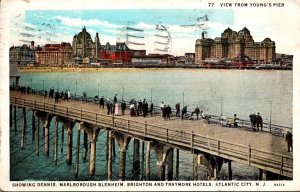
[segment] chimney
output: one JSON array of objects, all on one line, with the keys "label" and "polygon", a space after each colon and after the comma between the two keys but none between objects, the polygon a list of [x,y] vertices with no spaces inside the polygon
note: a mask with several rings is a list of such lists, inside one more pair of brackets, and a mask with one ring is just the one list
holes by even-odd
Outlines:
[{"label": "chimney", "polygon": [[204,32],[202,32],[202,39],[204,39]]}]

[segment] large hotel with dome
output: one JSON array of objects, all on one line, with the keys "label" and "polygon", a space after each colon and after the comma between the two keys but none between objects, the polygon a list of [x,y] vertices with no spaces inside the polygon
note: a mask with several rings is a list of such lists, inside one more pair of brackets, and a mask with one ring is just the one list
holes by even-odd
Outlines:
[{"label": "large hotel with dome", "polygon": [[270,63],[276,59],[275,47],[275,42],[269,38],[265,38],[262,42],[255,42],[252,37],[250,31],[246,27],[241,30],[237,32],[229,28],[226,29],[221,35],[221,37],[217,37],[214,39],[204,37],[204,33],[202,33],[202,38],[196,40],[195,47],[195,64],[201,65],[207,60],[212,59],[219,60],[223,59],[238,60],[249,60],[261,63]]}]

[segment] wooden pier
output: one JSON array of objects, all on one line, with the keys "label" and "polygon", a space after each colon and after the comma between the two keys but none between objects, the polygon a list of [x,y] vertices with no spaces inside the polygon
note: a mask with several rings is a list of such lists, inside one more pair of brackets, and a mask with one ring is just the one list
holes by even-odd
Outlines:
[{"label": "wooden pier", "polygon": [[[150,175],[149,157],[151,149],[155,152],[157,159],[158,172],[160,180],[166,180],[166,171],[168,180],[177,179],[180,173],[179,166],[179,158],[180,150],[186,150],[193,153],[193,179],[197,180],[199,165],[204,165],[207,169],[208,180],[217,180],[221,169],[224,162],[228,163],[228,174],[230,179],[232,179],[232,161],[258,168],[260,171],[260,179],[264,180],[280,178],[293,178],[293,158],[292,153],[288,153],[284,137],[273,135],[266,132],[254,132],[236,128],[223,127],[215,123],[209,124],[201,120],[182,120],[178,117],[172,117],[171,120],[166,120],[158,115],[143,117],[130,117],[128,109],[124,115],[118,116],[106,115],[106,109],[100,109],[98,104],[74,100],[70,100],[70,102],[62,101],[55,104],[53,99],[49,99],[39,95],[23,94],[16,91],[10,91],[10,104],[11,124],[16,131],[16,118],[12,119],[12,114],[16,114],[16,108],[23,108],[22,132],[21,147],[24,147],[25,138],[23,129],[26,129],[26,110],[31,109],[33,113],[32,121],[35,122],[34,118],[41,119],[43,123],[45,155],[49,155],[49,136],[50,122],[55,119],[55,161],[57,161],[58,143],[59,136],[57,123],[61,122],[63,125],[63,131],[67,132],[66,160],[68,165],[72,165],[72,148],[73,146],[72,135],[75,130],[73,128],[76,122],[80,124],[80,128],[77,134],[77,145],[75,168],[75,175],[78,174],[78,170],[80,137],[80,133],[86,134],[90,144],[90,155],[89,174],[92,178],[95,173],[95,165],[97,136],[101,130],[107,131],[107,166],[108,180],[112,180],[112,142],[116,141],[120,149],[119,172],[119,179],[125,181],[126,154],[130,141],[134,142],[134,159],[133,168],[136,173],[140,174],[142,180],[151,180]],[[146,150],[145,157],[142,161],[145,165],[140,166],[139,149],[141,141],[143,143],[142,150]],[[39,140],[37,137],[36,142],[36,154],[39,155]],[[39,124],[34,129],[37,136],[39,135]],[[174,177],[173,163],[177,164]]]}]

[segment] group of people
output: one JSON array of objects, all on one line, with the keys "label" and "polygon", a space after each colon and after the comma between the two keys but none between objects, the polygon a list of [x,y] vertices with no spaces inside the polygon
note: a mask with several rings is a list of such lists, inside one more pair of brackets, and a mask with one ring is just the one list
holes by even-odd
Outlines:
[{"label": "group of people", "polygon": [[153,113],[153,110],[154,106],[152,102],[151,101],[150,107],[148,103],[145,98],[143,101],[143,103],[140,99],[138,102],[133,98],[130,102],[130,108],[129,106],[130,111],[130,115],[133,116],[139,116],[141,113],[143,117],[146,117],[149,113],[152,117]]},{"label": "group of people", "polygon": [[29,87],[21,86],[20,88],[21,94],[27,94],[25,93],[29,94],[31,90],[32,89],[28,86]]},{"label": "group of people", "polygon": [[161,112],[161,116],[165,119],[169,119],[170,121],[170,115],[172,114],[172,110],[170,106],[171,105],[165,105],[163,101],[160,106]]},{"label": "group of people", "polygon": [[263,128],[263,120],[259,112],[256,114],[254,113],[249,115],[249,117],[251,122],[252,130],[255,131],[259,131],[259,127],[260,127],[262,132]]}]

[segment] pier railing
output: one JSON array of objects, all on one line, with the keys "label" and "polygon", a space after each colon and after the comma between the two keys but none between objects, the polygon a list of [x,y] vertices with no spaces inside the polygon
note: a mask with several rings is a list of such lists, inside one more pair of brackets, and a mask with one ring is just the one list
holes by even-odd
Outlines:
[{"label": "pier railing", "polygon": [[120,117],[101,114],[92,111],[88,111],[76,108],[66,107],[56,104],[29,99],[18,98],[10,96],[10,104],[20,107],[24,107],[53,114],[54,115],[60,116],[73,119],[77,121],[84,122],[96,125],[100,127],[109,127],[118,131],[129,134],[136,137],[146,138],[174,145],[192,151],[196,150],[219,156],[229,160],[231,160],[269,171],[292,178],[293,176],[293,156],[285,155],[259,149],[251,146],[247,146],[229,142],[224,140],[208,137],[204,135],[178,130],[169,129],[166,127],[159,126],[140,121],[132,120]]}]

